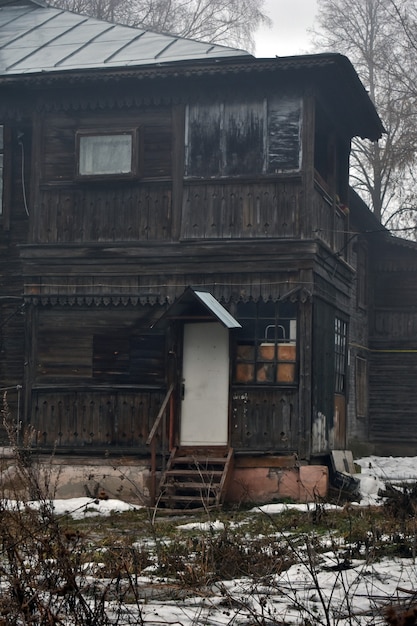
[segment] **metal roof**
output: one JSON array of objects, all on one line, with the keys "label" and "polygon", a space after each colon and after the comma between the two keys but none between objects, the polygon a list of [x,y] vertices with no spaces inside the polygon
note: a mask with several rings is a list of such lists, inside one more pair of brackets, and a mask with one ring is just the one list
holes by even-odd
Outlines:
[{"label": "metal roof", "polygon": [[227,328],[241,328],[241,324],[225,309],[211,293],[198,291],[193,290],[195,295],[210,312]]},{"label": "metal roof", "polygon": [[[57,81],[69,84],[110,79],[109,77],[141,79],[182,75],[188,77],[239,74],[250,80],[256,75],[271,73],[299,72],[302,79],[311,81],[344,120],[351,135],[377,141],[385,130],[376,110],[350,61],[342,55],[330,53],[258,60],[247,52],[232,48],[110,23],[49,6],[41,0],[0,0],[0,83],[5,84],[32,82],[52,83]],[[271,76],[272,84],[277,79]]]},{"label": "metal roof", "polygon": [[[154,325],[154,327],[163,328],[169,324],[169,320],[182,318],[184,321],[188,318],[190,321],[194,318],[198,319],[202,311],[207,311],[211,319],[219,321],[224,326],[229,329],[241,328],[241,324],[229,313],[211,293],[196,290],[189,286],[178,299],[172,304],[168,308]],[[194,308],[197,303],[198,309]]]},{"label": "metal roof", "polygon": [[33,0],[0,0],[0,75],[15,75],[98,68],[134,67],[190,60],[213,60],[217,58],[251,56],[247,52],[233,48],[183,38],[110,23],[49,6]]}]

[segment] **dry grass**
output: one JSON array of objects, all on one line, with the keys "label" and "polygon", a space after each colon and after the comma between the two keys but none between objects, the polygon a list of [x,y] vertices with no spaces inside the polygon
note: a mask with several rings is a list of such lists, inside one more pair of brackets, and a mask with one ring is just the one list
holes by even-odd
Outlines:
[{"label": "dry grass", "polygon": [[[29,624],[39,625],[68,624],[103,626],[108,624],[143,623],[141,610],[150,593],[172,600],[195,594],[209,597],[214,584],[223,584],[230,579],[245,578],[257,585],[265,585],[296,562],[304,562],[311,572],[313,581],[323,553],[329,550],[329,539],[335,552],[339,569],[349,568],[352,559],[362,559],[365,564],[385,556],[404,556],[415,559],[417,541],[415,509],[412,499],[417,492],[417,486],[407,486],[407,491],[392,494],[385,507],[361,509],[350,506],[337,510],[327,510],[319,503],[308,513],[293,511],[271,516],[241,510],[219,511],[217,518],[223,525],[217,532],[211,524],[184,532],[178,527],[185,522],[209,523],[206,515],[183,519],[167,517],[146,509],[103,517],[89,517],[75,522],[69,515],[57,516],[53,508],[54,489],[47,466],[40,467],[31,453],[31,433],[26,433],[23,446],[18,446],[5,403],[3,416],[15,454],[15,484],[9,481],[7,495],[16,487],[21,495],[24,486],[25,497],[16,498],[17,504],[11,508],[7,499],[0,499],[0,624],[16,625]],[[405,604],[391,603],[382,610],[380,618],[392,626],[417,625],[417,603],[414,595]],[[233,619],[244,607],[223,588],[223,602]],[[264,615],[261,603],[251,614],[251,621],[262,626],[273,623]],[[155,584],[146,586],[139,580],[142,575],[150,576],[150,567]],[[122,621],[127,610],[131,611],[136,609],[131,622]],[[31,499],[39,501],[39,510],[33,510],[28,504]],[[328,614],[324,622],[314,621],[309,614],[307,622],[332,624]],[[111,619],[108,610],[109,602],[113,608]]]}]

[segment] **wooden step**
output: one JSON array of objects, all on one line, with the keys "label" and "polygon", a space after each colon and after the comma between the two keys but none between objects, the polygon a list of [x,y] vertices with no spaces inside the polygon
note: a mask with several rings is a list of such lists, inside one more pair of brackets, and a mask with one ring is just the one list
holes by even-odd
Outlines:
[{"label": "wooden step", "polygon": [[205,454],[203,450],[199,448],[197,457],[196,450],[186,451],[182,449],[173,451],[167,465],[166,471],[162,477],[160,485],[158,503],[164,507],[174,510],[182,508],[203,509],[212,508],[221,504],[224,497],[225,489],[233,455],[233,450],[222,447],[220,450],[212,448],[208,449]]},{"label": "wooden step", "polygon": [[[204,502],[204,503],[208,503],[215,504],[215,497],[204,497],[200,498],[198,497],[192,498],[188,495],[181,495],[175,493],[175,494],[167,496],[166,499],[175,502],[183,502],[188,503],[195,502],[200,505]],[[162,496],[162,500],[165,498]]]},{"label": "wooden step", "polygon": [[173,463],[177,464],[181,463],[182,464],[207,465],[205,464],[216,465],[224,465],[228,457],[207,457],[201,458],[189,456],[178,456],[173,459]]},{"label": "wooden step", "polygon": [[[217,491],[219,485],[213,485],[211,484],[207,485],[197,482],[183,482],[175,481],[175,487],[179,490],[188,490],[213,491]],[[169,483],[166,484],[169,486]]]},{"label": "wooden step", "polygon": [[165,472],[165,476],[169,477],[170,476],[191,476],[189,477],[198,476],[204,476],[210,478],[219,477],[220,479],[224,472],[219,470],[215,471],[210,470],[188,469],[170,469]]},{"label": "wooden step", "polygon": [[163,486],[165,493],[172,493],[186,489],[187,491],[193,490],[199,492],[203,491],[205,492],[212,491],[217,492],[219,488],[219,483],[213,485],[212,483],[196,482],[184,482],[176,480],[175,482],[166,482]]}]

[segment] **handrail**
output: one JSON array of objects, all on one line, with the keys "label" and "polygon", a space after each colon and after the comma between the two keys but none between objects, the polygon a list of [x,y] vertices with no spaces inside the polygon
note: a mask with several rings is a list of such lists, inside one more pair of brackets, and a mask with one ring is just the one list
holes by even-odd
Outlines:
[{"label": "handrail", "polygon": [[155,506],[156,496],[156,444],[155,435],[160,425],[160,423],[165,414],[166,408],[175,387],[174,383],[171,384],[165,396],[157,416],[149,434],[146,445],[151,445],[151,470],[150,493],[151,506]]},{"label": "handrail", "polygon": [[160,408],[160,409],[154,423],[147,440],[145,445],[150,445],[155,435],[160,423],[171,395],[174,389],[175,385],[172,383],[169,388]]}]

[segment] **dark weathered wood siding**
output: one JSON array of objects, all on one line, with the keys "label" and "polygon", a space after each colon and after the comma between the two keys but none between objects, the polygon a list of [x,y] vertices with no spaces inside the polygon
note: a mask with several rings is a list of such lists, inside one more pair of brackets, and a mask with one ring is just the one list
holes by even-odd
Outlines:
[{"label": "dark weathered wood siding", "polygon": [[[298,452],[305,459],[311,454],[311,426],[315,414],[331,415],[329,398],[333,388],[327,356],[335,322],[326,309],[311,313],[317,296],[333,311],[346,308],[353,273],[346,263],[349,216],[337,200],[332,156],[324,185],[315,171],[315,87],[284,73],[276,85],[266,74],[258,82],[239,75],[189,79],[124,80],[123,85],[84,83],[60,88],[38,86],[32,103],[29,99],[8,113],[14,119],[14,184],[10,206],[10,232],[3,231],[4,283],[15,293],[25,295],[25,317],[14,316],[3,335],[6,357],[2,380],[23,383],[26,418],[36,429],[39,445],[67,450],[129,449],[132,453],[144,453],[146,439],[171,377],[179,380],[181,361],[173,365],[168,354],[180,353],[180,331],[173,334],[164,350],[150,348],[144,337],[155,318],[189,286],[207,289],[233,314],[237,301],[290,299],[298,303],[297,378],[289,384],[241,386],[232,383],[230,406],[231,443],[238,453]],[[136,178],[95,180],[77,176],[77,131],[129,131],[137,131],[139,160]],[[18,172],[22,170],[22,156],[17,139],[17,127],[24,129],[29,216],[25,212]],[[335,129],[327,118],[320,131],[321,149],[327,146],[330,133],[340,133],[346,160],[348,139],[342,125]],[[175,419],[178,425],[178,392],[176,388]]]},{"label": "dark weathered wood siding", "polygon": [[[27,339],[25,321],[27,310],[22,299],[23,287],[23,279],[22,264],[18,247],[28,239],[28,216],[26,211],[24,198],[26,193],[29,202],[31,173],[30,160],[26,163],[26,167],[22,168],[22,150],[30,155],[32,131],[27,121],[13,122],[9,121],[4,130],[4,171],[3,212],[0,218],[0,369],[0,388],[7,391],[7,398],[13,417],[18,415],[19,419],[24,419],[24,408],[22,387],[25,368],[25,343]],[[0,437],[4,443],[4,435],[0,426]]]},{"label": "dark weathered wood siding", "polygon": [[121,451],[149,454],[149,448],[146,444],[151,428],[160,408],[164,396],[163,392],[139,390],[135,388],[129,389],[114,388],[98,389],[91,388],[70,390],[67,386],[57,387],[53,389],[34,389],[32,396],[32,425],[35,429],[37,446],[48,449],[55,448],[57,452],[68,450],[80,452]]},{"label": "dark weathered wood siding", "polygon": [[299,222],[301,195],[300,177],[297,178],[271,182],[255,183],[206,182],[204,183],[185,184],[182,226],[182,238],[187,239],[273,238],[299,238]]},{"label": "dark weathered wood siding", "polygon": [[232,431],[231,442],[235,450],[245,452],[285,453],[298,449],[299,445],[298,419],[299,409],[298,391],[294,389],[283,390],[271,389],[247,389],[236,387],[233,392],[232,401],[233,410],[231,427]]},{"label": "dark weathered wood siding", "polygon": [[415,448],[417,441],[417,387],[416,383],[417,363],[417,287],[415,278],[417,270],[417,251],[412,244],[397,242],[382,239],[374,243],[374,252],[372,268],[372,311],[370,331],[370,352],[369,356],[370,392],[369,439],[375,446],[375,450],[385,453],[408,453]]}]

